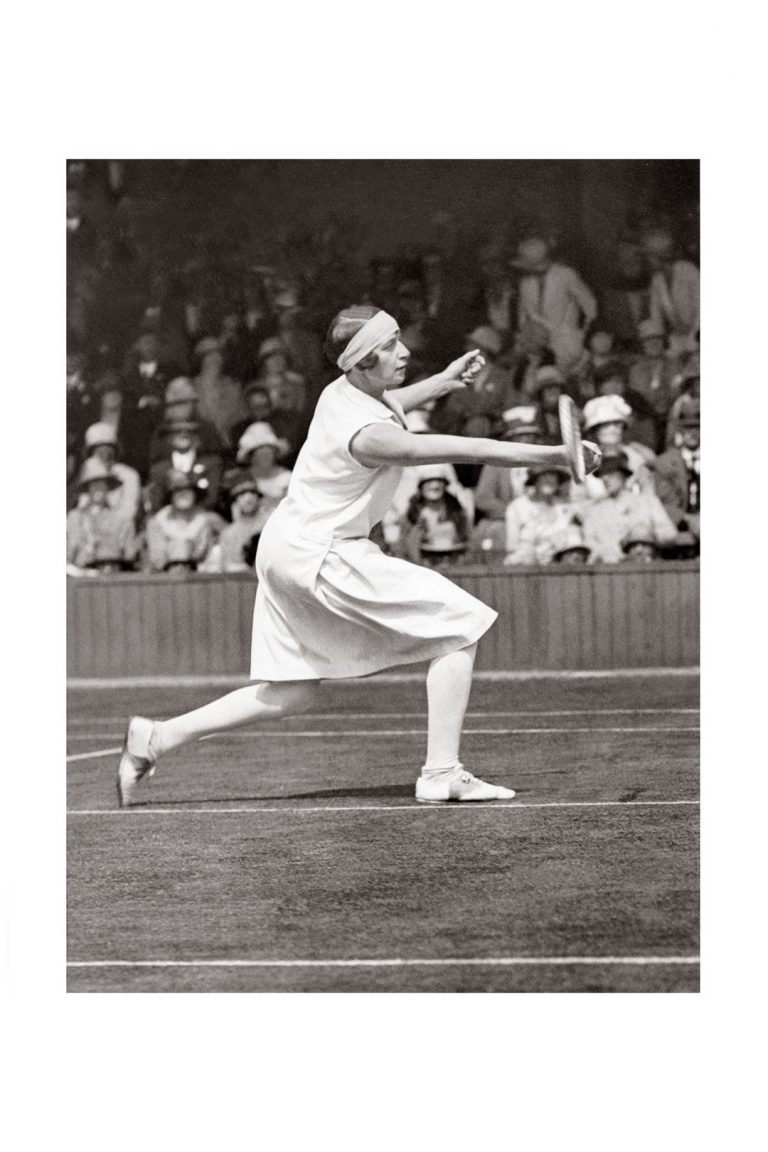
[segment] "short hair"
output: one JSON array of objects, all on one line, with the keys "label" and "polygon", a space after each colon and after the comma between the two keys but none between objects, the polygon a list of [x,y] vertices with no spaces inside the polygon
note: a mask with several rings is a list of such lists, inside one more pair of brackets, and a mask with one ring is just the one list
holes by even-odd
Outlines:
[{"label": "short hair", "polygon": [[[333,319],[328,329],[324,346],[324,352],[327,358],[335,365],[352,338],[368,321],[382,310],[372,305],[352,305],[341,310]],[[355,366],[362,369],[370,368],[377,362],[378,354],[375,351]]]}]

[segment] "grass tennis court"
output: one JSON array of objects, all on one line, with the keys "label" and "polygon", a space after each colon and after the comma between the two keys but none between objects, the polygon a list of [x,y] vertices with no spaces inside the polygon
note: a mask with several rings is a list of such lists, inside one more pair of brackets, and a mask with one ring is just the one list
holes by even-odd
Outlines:
[{"label": "grass tennis court", "polygon": [[301,717],[200,742],[165,758],[135,809],[117,811],[114,782],[119,747],[129,712],[165,716],[193,708],[225,690],[220,684],[72,686],[68,696],[68,990],[75,992],[391,991],[396,992],[698,991],[698,680],[694,673],[511,679],[476,676],[466,722],[462,759],[470,772],[518,790],[510,804],[423,806],[413,799],[413,784],[425,751],[426,701],[423,681],[401,676],[324,684],[317,708]]}]

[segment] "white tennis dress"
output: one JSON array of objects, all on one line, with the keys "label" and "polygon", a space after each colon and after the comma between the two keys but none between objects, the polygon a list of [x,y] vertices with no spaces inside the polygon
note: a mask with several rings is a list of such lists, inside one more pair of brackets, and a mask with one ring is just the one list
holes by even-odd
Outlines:
[{"label": "white tennis dress", "polygon": [[256,561],[258,584],[254,613],[250,678],[262,681],[329,679],[363,676],[395,665],[431,659],[474,643],[496,620],[496,612],[433,570],[385,555],[367,536],[389,507],[401,477],[401,467],[365,467],[350,453],[350,442],[361,428],[379,421],[405,425],[402,410],[394,397],[388,394],[388,405],[358,390],[343,375],[328,386],[320,396],[308,434],[293,470],[287,494],[268,521],[260,537]]}]

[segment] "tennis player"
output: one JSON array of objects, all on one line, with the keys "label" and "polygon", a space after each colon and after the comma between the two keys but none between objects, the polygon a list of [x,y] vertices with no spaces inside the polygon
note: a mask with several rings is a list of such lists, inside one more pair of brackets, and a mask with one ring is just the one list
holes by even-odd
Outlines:
[{"label": "tennis player", "polygon": [[[201,737],[301,712],[312,706],[320,681],[365,676],[393,666],[429,660],[426,682],[428,705],[427,753],[416,782],[416,800],[427,802],[509,800],[514,790],[477,780],[460,762],[460,737],[469,695],[477,642],[498,614],[436,571],[385,555],[368,537],[391,503],[403,466],[441,462],[462,462],[520,467],[568,463],[565,448],[445,435],[418,435],[406,431],[405,413],[463,387],[480,354],[470,351],[434,377],[401,388],[409,355],[392,316],[371,306],[351,306],[333,318],[326,341],[326,353],[342,372],[320,395],[306,441],[297,458],[286,495],[261,533],[256,562],[258,581],[253,624],[250,684],[186,714],[162,722],[134,716],[128,724],[117,780],[119,805],[131,805],[138,785],[164,755]],[[585,450],[590,471],[600,462],[599,450],[589,443]]]}]

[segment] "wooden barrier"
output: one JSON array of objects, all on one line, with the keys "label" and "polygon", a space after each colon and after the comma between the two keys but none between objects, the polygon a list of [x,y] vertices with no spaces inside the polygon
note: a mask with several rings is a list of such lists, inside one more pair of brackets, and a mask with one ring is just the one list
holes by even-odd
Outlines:
[{"label": "wooden barrier", "polygon": [[[668,561],[656,563],[569,569],[468,566],[451,570],[451,579],[499,611],[499,620],[480,642],[476,667],[485,670],[564,670],[696,666],[699,659],[699,563]],[[116,575],[68,580],[68,675],[72,678],[195,675],[247,675],[256,578],[249,573],[226,575]]]}]

